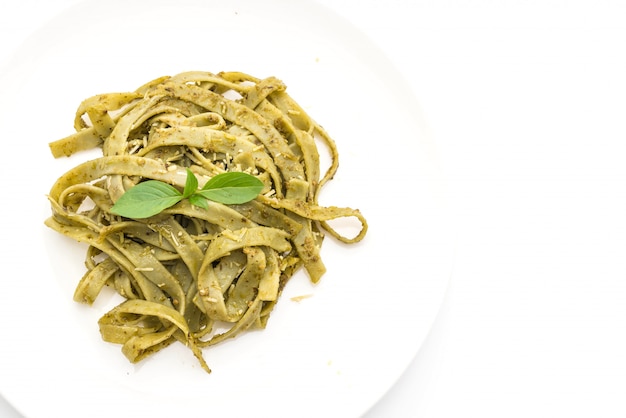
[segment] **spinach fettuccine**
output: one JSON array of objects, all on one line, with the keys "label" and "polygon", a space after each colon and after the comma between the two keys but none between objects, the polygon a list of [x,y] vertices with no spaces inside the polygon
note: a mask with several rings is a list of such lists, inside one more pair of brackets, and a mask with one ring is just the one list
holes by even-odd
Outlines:
[{"label": "spinach fettuccine", "polygon": [[[319,251],[326,233],[345,243],[359,242],[367,232],[367,222],[358,209],[318,205],[319,191],[334,175],[338,167],[338,149],[329,135],[287,94],[285,84],[273,77],[260,79],[238,72],[187,72],[154,80],[132,92],[101,94],[82,101],[75,114],[74,134],[49,144],[54,157],[70,156],[82,150],[101,148],[103,156],[81,163],[60,177],[49,192],[52,214],[45,222],[51,229],[87,245],[85,260],[87,270],[75,289],[74,301],[92,304],[105,286],[115,290],[124,300],[98,320],[103,340],[122,345],[122,353],[135,363],[177,341],[188,346],[206,371],[210,371],[202,350],[251,329],[263,329],[288,280],[302,267],[312,282],[318,282],[326,270]],[[138,218],[121,216],[110,209],[129,190],[143,182],[157,180],[182,191],[189,171],[198,179],[199,187],[220,173],[244,172],[261,180],[264,188],[254,199],[236,205],[207,201],[204,208],[184,199],[153,216]],[[330,221],[345,217],[357,219],[361,226],[356,236],[347,237],[331,227]],[[317,144],[324,144],[332,158],[328,168],[322,172]]]}]

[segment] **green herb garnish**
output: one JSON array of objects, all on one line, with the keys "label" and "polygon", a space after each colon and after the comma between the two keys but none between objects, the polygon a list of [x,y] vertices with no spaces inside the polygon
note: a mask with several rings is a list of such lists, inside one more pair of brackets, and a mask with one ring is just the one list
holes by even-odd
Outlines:
[{"label": "green herb garnish", "polygon": [[211,178],[202,188],[198,190],[198,180],[191,170],[187,169],[187,177],[185,186],[182,193],[176,188],[167,183],[156,180],[150,180],[139,183],[125,192],[111,208],[111,213],[130,218],[146,218],[157,214],[183,200],[187,198],[192,205],[207,209],[209,200],[225,204],[242,204],[254,199],[260,193],[264,186],[263,182],[251,175],[241,172],[228,172],[219,174]]}]

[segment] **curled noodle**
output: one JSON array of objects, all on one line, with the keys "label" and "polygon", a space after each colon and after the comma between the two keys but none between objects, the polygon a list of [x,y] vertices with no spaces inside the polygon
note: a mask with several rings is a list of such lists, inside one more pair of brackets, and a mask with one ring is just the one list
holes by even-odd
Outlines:
[{"label": "curled noodle", "polygon": [[[273,77],[260,79],[238,72],[189,72],[153,80],[133,92],[101,94],[81,102],[74,121],[75,133],[49,144],[55,159],[99,146],[103,156],[81,163],[57,179],[49,192],[52,214],[45,222],[48,227],[88,246],[86,261],[87,270],[75,289],[74,301],[92,304],[104,287],[110,287],[125,299],[98,321],[103,340],[122,345],[122,353],[133,363],[177,341],[188,346],[206,371],[210,371],[201,350],[251,329],[263,329],[287,281],[302,267],[315,284],[327,271],[319,252],[326,232],[345,244],[361,241],[367,232],[367,222],[358,209],[319,206],[318,197],[323,185],[333,177],[338,167],[338,151],[332,138],[287,94],[285,84]],[[160,180],[183,190],[187,167],[197,176],[201,187],[211,177],[227,171],[241,171],[258,177],[266,186],[254,201],[233,206],[209,201],[207,210],[183,201],[147,219],[131,219],[111,214],[111,207],[125,191],[144,180]],[[345,217],[355,218],[362,226],[355,237],[345,237],[329,225],[328,221]],[[328,148],[332,160],[327,170],[321,173],[318,141]],[[228,331],[216,332],[216,323],[229,323]]]}]

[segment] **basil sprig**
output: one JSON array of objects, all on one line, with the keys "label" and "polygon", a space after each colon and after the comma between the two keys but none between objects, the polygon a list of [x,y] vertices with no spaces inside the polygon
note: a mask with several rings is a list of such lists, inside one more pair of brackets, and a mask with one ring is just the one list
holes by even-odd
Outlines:
[{"label": "basil sprig", "polygon": [[263,182],[251,175],[241,172],[228,172],[219,174],[211,178],[202,188],[198,190],[198,179],[188,168],[185,186],[182,193],[176,188],[169,184],[156,180],[149,180],[139,183],[126,191],[111,208],[111,213],[130,218],[146,218],[157,214],[183,200],[187,198],[192,205],[207,209],[209,200],[225,204],[242,204],[254,199],[260,193],[264,186]]}]

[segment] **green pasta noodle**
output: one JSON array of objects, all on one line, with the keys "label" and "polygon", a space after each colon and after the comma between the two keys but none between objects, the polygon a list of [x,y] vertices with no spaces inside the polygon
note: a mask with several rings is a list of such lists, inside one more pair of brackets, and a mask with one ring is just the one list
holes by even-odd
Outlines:
[{"label": "green pasta noodle", "polygon": [[[55,159],[98,147],[103,151],[100,157],[80,163],[57,179],[48,193],[52,214],[45,222],[48,227],[87,246],[85,264],[87,270],[75,289],[74,301],[92,304],[105,286],[112,289],[125,299],[98,321],[103,340],[122,345],[122,352],[133,364],[177,341],[189,347],[205,371],[211,372],[203,356],[203,348],[220,343],[250,329],[263,329],[282,291],[295,272],[303,268],[315,284],[327,271],[319,252],[326,232],[345,244],[363,240],[367,230],[367,221],[358,209],[318,205],[321,187],[333,177],[338,167],[338,151],[333,139],[286,93],[286,86],[275,77],[261,79],[239,72],[214,73],[195,71],[154,79],[133,92],[100,94],[82,101],[74,118],[75,133],[48,144]],[[251,202],[229,205],[208,201],[208,208],[197,207],[185,199],[149,218],[133,219],[114,214],[110,210],[125,192],[142,181],[157,180],[184,190],[187,168],[197,177],[200,186],[219,173],[241,171],[261,179],[264,190]],[[327,223],[341,217],[353,217],[362,225],[355,237],[345,237]],[[325,172],[321,172],[318,142],[328,148],[332,161]],[[231,325],[224,333],[217,330],[216,323]]]}]

